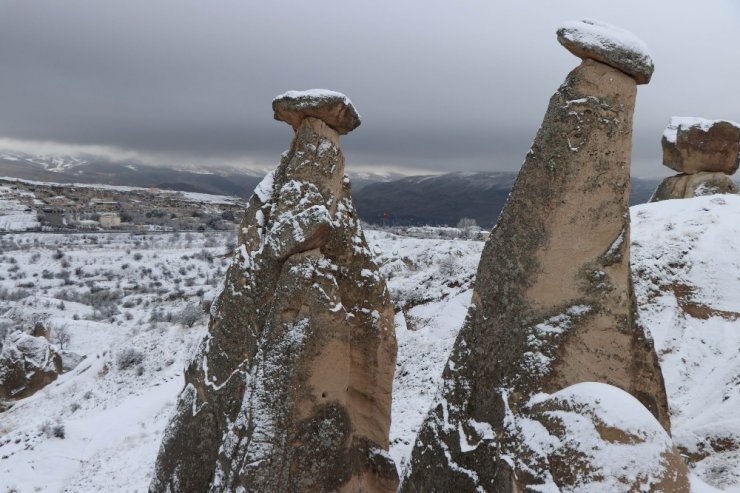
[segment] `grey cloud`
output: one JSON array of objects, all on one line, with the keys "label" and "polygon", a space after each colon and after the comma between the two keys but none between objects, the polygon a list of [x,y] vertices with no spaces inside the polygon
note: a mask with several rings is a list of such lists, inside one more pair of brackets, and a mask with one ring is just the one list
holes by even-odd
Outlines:
[{"label": "grey cloud", "polygon": [[310,2],[280,0],[268,2],[225,0],[217,2],[182,0],[103,2],[96,0],[5,0],[0,6],[0,137],[110,146],[142,153],[170,154],[184,157],[274,163],[291,138],[288,126],[272,120],[271,99],[285,90],[324,87],[346,92],[363,116],[363,125],[344,140],[350,163],[433,169],[517,169],[539,125],[550,95],[579,61],[559,46],[553,33],[561,21],[571,18],[598,18],[630,29],[646,41],[657,64],[652,84],[640,87],[635,122],[635,171],[639,174],[661,174],[659,137],[670,115],[681,114],[740,120],[740,106],[734,103],[740,80],[740,59],[733,51],[740,42],[740,11],[732,0],[656,2],[628,1],[606,3],[581,0],[550,2],[408,0],[403,2],[318,0]]}]

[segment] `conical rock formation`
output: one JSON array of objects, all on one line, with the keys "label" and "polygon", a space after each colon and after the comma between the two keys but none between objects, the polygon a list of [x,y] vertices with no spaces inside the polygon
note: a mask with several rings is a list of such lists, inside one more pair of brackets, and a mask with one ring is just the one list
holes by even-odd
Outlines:
[{"label": "conical rock formation", "polygon": [[[289,92],[273,101],[276,118],[286,120],[297,129],[290,150],[284,154],[276,171],[268,175],[254,192],[241,225],[239,244],[222,292],[212,307],[209,330],[186,373],[186,382],[161,447],[150,491],[196,492],[207,491],[311,492],[338,491],[393,492],[398,482],[395,466],[387,454],[392,382],[396,352],[392,306],[386,286],[375,265],[352,204],[336,127],[348,131],[346,115],[358,115],[346,97],[312,90],[306,93]],[[295,125],[295,110],[284,118],[284,103],[297,100],[310,111]]]},{"label": "conical rock formation", "polygon": [[[521,449],[522,435],[516,419],[536,419],[529,405],[538,393],[552,394],[581,382],[603,382],[634,395],[667,431],[669,426],[665,389],[652,342],[635,321],[629,257],[629,191],[632,121],[636,92],[636,80],[625,72],[622,62],[616,68],[589,57],[589,51],[582,51],[583,63],[571,72],[550,101],[546,115],[497,224],[484,249],[478,270],[472,304],[443,373],[443,385],[419,433],[400,492],[502,492],[541,491],[573,481],[550,461]],[[621,45],[620,60],[627,56],[643,57],[643,52],[631,53],[628,43]],[[614,43],[625,37],[621,30]]]}]

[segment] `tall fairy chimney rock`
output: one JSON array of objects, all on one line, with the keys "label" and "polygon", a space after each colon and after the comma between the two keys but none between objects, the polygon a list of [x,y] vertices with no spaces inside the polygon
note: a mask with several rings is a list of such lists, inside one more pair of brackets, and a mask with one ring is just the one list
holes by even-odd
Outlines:
[{"label": "tall fairy chimney rock", "polygon": [[296,130],[290,150],[282,155],[280,164],[255,190],[242,221],[238,247],[222,292],[212,307],[209,329],[185,375],[186,383],[161,446],[150,492],[195,492],[257,491],[262,492],[394,492],[398,484],[397,470],[388,454],[392,382],[396,355],[393,310],[387,289],[372,258],[351,199],[338,138],[360,125],[359,115],[345,95],[329,91],[288,92],[272,101],[276,119],[288,122]]},{"label": "tall fairy chimney rock", "polygon": [[731,177],[737,170],[740,163],[740,124],[725,120],[711,120],[693,117],[672,117],[662,136],[661,143],[663,151],[663,164],[679,174],[665,178],[658,187],[650,202],[654,202],[669,199],[689,198],[697,196],[721,193],[737,193],[738,189]]},{"label": "tall fairy chimney rock", "polygon": [[558,40],[582,59],[551,99],[546,115],[480,260],[471,307],[445,367],[440,391],[418,435],[400,492],[497,492],[550,491],[636,491],[679,484],[678,491],[686,484],[686,471],[668,436],[669,422],[664,385],[651,339],[636,323],[629,259],[629,194],[632,122],[637,84],[648,82],[654,67],[642,42],[623,30],[593,21],[568,22],[558,32]]}]

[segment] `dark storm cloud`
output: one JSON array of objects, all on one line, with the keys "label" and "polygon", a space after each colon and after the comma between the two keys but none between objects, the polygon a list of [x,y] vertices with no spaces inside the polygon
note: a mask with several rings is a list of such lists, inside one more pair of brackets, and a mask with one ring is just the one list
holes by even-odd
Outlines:
[{"label": "dark storm cloud", "polygon": [[639,174],[660,174],[659,138],[669,116],[676,114],[740,120],[736,89],[740,84],[740,58],[734,52],[740,41],[740,12],[732,1],[619,2],[409,1],[213,1],[2,0],[0,8],[0,138],[104,146],[194,161],[229,160],[272,164],[289,142],[290,128],[273,120],[269,101],[283,90],[322,87],[346,92],[363,116],[363,125],[343,141],[350,163],[443,170],[464,169],[517,169],[542,118],[549,97],[577,61],[556,43],[554,32],[560,22],[570,18],[598,18],[630,29],[647,42],[657,65],[652,84],[640,87],[635,122],[635,163]]}]

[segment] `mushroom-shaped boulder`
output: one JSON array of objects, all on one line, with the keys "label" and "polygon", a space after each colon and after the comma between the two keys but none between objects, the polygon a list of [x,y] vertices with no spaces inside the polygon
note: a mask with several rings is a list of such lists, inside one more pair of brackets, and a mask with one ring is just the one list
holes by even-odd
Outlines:
[{"label": "mushroom-shaped boulder", "polygon": [[573,54],[583,59],[590,58],[611,66],[633,77],[638,84],[647,84],[650,80],[654,70],[652,59],[644,42],[630,32],[618,27],[602,22],[587,19],[580,21],[566,21],[557,31],[557,38],[560,43]]},{"label": "mushroom-shaped boulder", "polygon": [[662,136],[663,164],[680,173],[692,174],[704,171],[709,172],[720,172],[730,175],[736,172],[740,163],[740,124],[731,121],[721,120],[711,120],[694,117],[672,117]]},{"label": "mushroom-shaped boulder", "polygon": [[309,116],[323,121],[340,135],[346,134],[358,127],[361,123],[360,116],[347,96],[338,92],[321,89],[314,89],[305,91],[289,91],[276,97],[272,103],[275,119],[290,124],[296,131],[303,120]]}]

